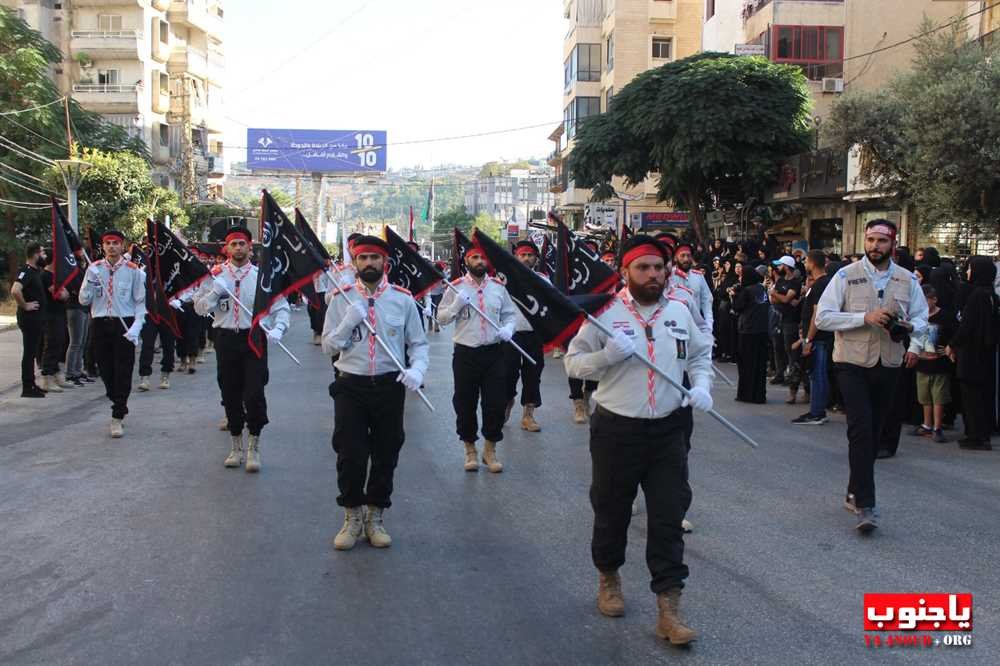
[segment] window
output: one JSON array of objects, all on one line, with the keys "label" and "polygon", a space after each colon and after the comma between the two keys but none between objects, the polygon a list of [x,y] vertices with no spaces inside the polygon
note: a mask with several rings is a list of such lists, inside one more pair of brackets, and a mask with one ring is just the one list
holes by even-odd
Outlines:
[{"label": "window", "polygon": [[710,19],[715,15],[715,0],[706,0],[706,5],[705,18],[706,22]]},{"label": "window", "polygon": [[588,117],[600,114],[600,97],[577,97],[564,109],[564,120],[566,127],[566,133],[568,138],[574,137],[579,123]]},{"label": "window", "polygon": [[607,37],[606,44],[606,71],[613,71],[614,65],[614,34],[613,32]]},{"label": "window", "polygon": [[106,86],[115,86],[120,85],[120,70],[116,69],[110,69],[106,70],[98,70],[98,84]]},{"label": "window", "polygon": [[564,89],[569,90],[572,86],[573,82],[576,78],[576,74],[574,68],[575,62],[574,53],[564,62]]},{"label": "window", "polygon": [[654,37],[652,40],[652,58],[655,59],[669,60],[671,57],[672,39],[668,38],[660,38]]},{"label": "window", "polygon": [[164,21],[160,20],[159,22],[159,38],[161,43],[165,45],[169,44],[169,24]]},{"label": "window", "polygon": [[572,59],[574,60],[573,67],[576,73],[576,80],[581,81],[600,81],[601,71],[601,44],[578,44],[574,49]]},{"label": "window", "polygon": [[122,15],[105,15],[103,14],[98,16],[99,22],[98,29],[102,32],[118,32],[122,30]]},{"label": "window", "polygon": [[614,88],[610,86],[607,90],[605,94],[605,110],[610,109],[611,104],[614,94]]},{"label": "window", "polygon": [[168,74],[164,72],[159,72],[159,93],[162,95],[168,94],[169,82],[169,78]]},{"label": "window", "polygon": [[827,77],[837,77],[843,74],[843,27],[835,26],[773,26],[773,59],[778,62],[799,65],[810,80],[817,80]]},{"label": "window", "polygon": [[159,127],[159,141],[160,145],[165,147],[169,145],[169,125],[160,122]]}]

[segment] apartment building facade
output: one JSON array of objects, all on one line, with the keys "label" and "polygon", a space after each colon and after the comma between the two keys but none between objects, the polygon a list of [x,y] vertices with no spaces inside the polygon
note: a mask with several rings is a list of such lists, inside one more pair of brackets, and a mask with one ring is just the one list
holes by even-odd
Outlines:
[{"label": "apartment building facade", "polygon": [[207,0],[0,0],[5,5],[17,9],[23,18],[64,53],[64,61],[51,72],[61,92],[72,96],[78,103],[143,140],[149,148],[154,182],[179,191],[186,202],[221,197],[225,169],[222,144],[222,99],[224,59],[222,32],[223,12],[221,1]]},{"label": "apartment building facade", "polygon": [[546,215],[555,205],[556,197],[550,190],[550,178],[548,174],[522,169],[512,169],[509,175],[501,175],[476,178],[464,184],[465,211],[474,216],[483,213],[503,222],[517,222],[522,231],[526,230],[528,221],[534,215],[544,220]]},{"label": "apartment building facade", "polygon": [[[579,125],[589,117],[606,111],[613,102],[615,93],[644,71],[696,53],[700,49],[703,0],[564,0],[564,16],[569,24],[564,40],[564,74],[563,123],[548,137],[555,145],[549,162],[557,171],[550,184],[550,190],[558,195],[557,208],[567,222],[579,228],[584,222],[584,210],[591,197],[590,189],[576,187],[565,168]],[[662,222],[673,209],[669,203],[657,204],[655,183],[649,180],[635,188],[626,188],[623,182],[614,182],[616,189],[628,201],[629,222],[638,228],[655,220]],[[605,202],[610,205],[625,207],[620,201]]]}]

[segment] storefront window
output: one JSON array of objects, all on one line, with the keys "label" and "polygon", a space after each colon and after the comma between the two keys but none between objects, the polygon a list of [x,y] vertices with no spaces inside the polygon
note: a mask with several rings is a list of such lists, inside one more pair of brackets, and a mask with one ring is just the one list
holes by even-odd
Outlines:
[{"label": "storefront window", "polygon": [[810,223],[809,245],[811,249],[818,249],[837,254],[842,254],[843,222],[842,218],[812,219]]}]

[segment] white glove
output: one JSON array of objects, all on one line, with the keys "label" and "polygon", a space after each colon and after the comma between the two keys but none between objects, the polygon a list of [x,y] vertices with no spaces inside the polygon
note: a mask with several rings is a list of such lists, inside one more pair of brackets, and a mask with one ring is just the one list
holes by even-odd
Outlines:
[{"label": "white glove", "polygon": [[178,299],[174,298],[169,301],[169,305],[175,309],[181,311],[183,310],[183,303]]},{"label": "white glove", "polygon": [[472,303],[472,297],[464,291],[460,291],[456,293],[455,298],[449,309],[449,315],[456,314],[464,308]]},{"label": "white glove", "polygon": [[283,337],[284,333],[283,329],[277,326],[276,326],[266,331],[267,338],[275,343],[280,342]]},{"label": "white glove", "polygon": [[368,307],[364,300],[359,299],[353,301],[346,310],[341,325],[346,329],[352,329],[359,325],[362,321],[366,319],[368,315]]},{"label": "white glove", "polygon": [[508,324],[501,326],[497,332],[498,338],[505,342],[509,342],[512,338],[514,333],[515,328],[513,323],[508,323]]},{"label": "white glove", "polygon": [[403,384],[406,389],[410,391],[417,391],[423,383],[423,373],[415,368],[410,368],[400,372],[396,381]]},{"label": "white glove", "polygon": [[123,337],[124,337],[137,346],[139,345],[141,332],[143,323],[136,320],[126,332]]},{"label": "white glove", "polygon": [[706,411],[711,410],[714,404],[712,396],[708,390],[699,386],[689,389],[690,397],[685,396],[680,406],[685,407],[689,405],[700,411]]},{"label": "white glove", "polygon": [[431,306],[429,305],[425,305],[423,310],[423,314],[425,318],[429,318],[427,319],[433,318],[433,310]]},{"label": "white glove", "polygon": [[608,339],[604,349],[605,356],[609,364],[615,364],[625,360],[635,353],[635,345],[632,339],[621,330],[616,330],[613,336]]}]

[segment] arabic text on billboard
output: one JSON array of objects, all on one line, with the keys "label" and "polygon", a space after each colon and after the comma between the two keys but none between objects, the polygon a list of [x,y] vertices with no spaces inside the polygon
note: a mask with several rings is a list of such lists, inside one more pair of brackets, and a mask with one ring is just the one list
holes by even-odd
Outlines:
[{"label": "arabic text on billboard", "polygon": [[387,133],[383,131],[361,130],[302,130],[249,128],[247,134],[247,165],[252,170],[288,170],[312,172],[385,172],[387,162]]}]

